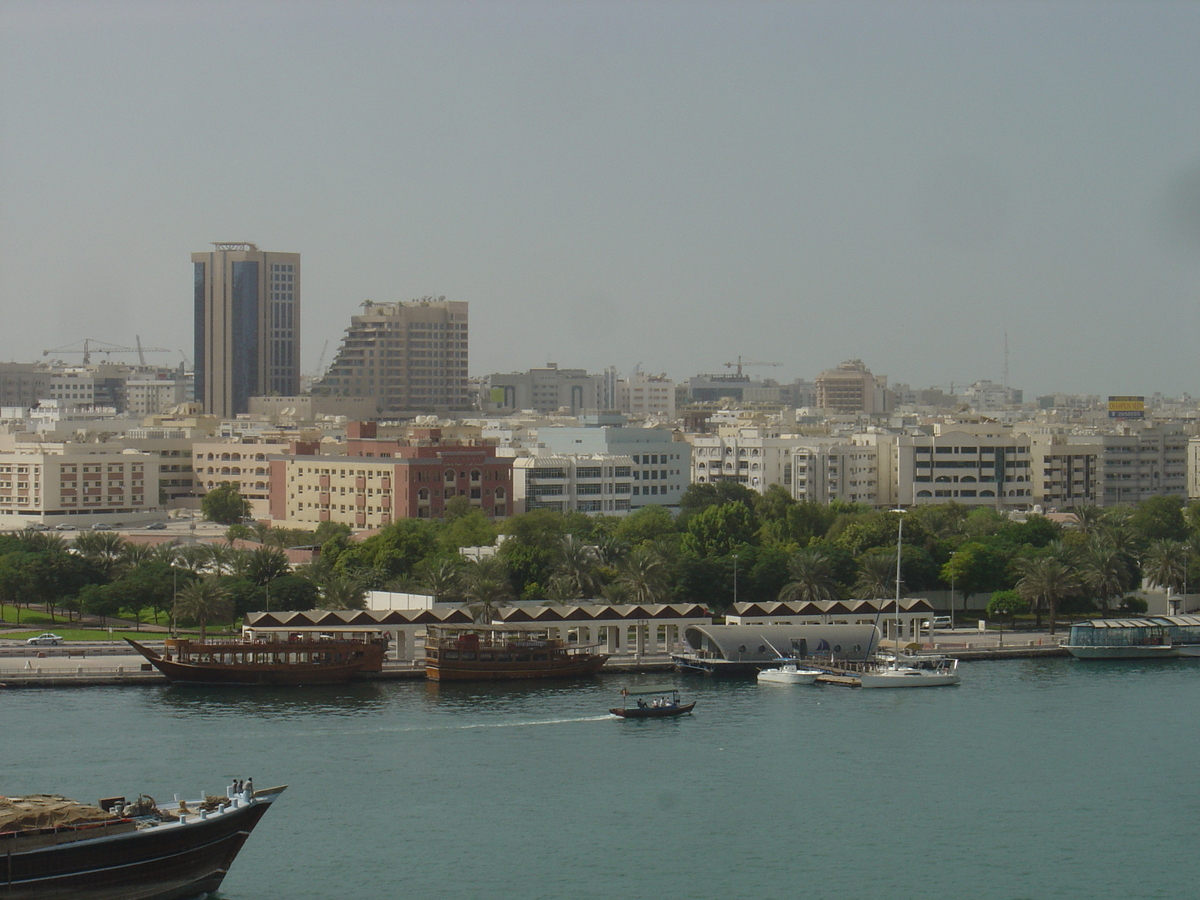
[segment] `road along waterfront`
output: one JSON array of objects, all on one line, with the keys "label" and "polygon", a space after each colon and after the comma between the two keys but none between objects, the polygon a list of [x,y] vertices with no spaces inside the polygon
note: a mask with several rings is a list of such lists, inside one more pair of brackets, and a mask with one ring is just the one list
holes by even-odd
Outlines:
[{"label": "road along waterfront", "polygon": [[606,714],[622,686],[663,680],[663,674],[609,676],[549,684],[438,685],[416,680],[283,690],[234,691],[185,686],[0,693],[0,794],[51,791],[91,800],[101,795],[215,792],[235,776],[292,785],[271,819],[253,835],[224,886],[229,900],[300,898],[609,898],[642,896],[824,898],[942,894],[983,898],[1129,898],[1191,896],[1195,884],[1196,798],[1187,760],[1200,735],[1193,695],[1200,684],[1200,660],[1090,664],[1069,658],[963,663],[964,684],[938,691],[876,692],[670,676],[697,705],[693,716],[665,721],[620,721]]}]

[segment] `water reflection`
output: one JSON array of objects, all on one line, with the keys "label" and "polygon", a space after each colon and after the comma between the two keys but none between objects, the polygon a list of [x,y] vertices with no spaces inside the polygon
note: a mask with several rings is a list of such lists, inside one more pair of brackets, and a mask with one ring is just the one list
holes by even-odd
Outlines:
[{"label": "water reflection", "polygon": [[389,699],[386,686],[378,682],[369,681],[335,685],[321,685],[298,687],[261,687],[172,684],[145,695],[144,704],[171,712],[178,717],[217,718],[236,716],[251,716],[263,719],[281,719],[312,715],[352,716],[381,711],[388,705]]}]

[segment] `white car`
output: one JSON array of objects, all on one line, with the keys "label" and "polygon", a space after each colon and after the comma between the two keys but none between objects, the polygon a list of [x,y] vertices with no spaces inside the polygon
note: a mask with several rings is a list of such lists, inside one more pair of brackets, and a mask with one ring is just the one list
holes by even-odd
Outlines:
[{"label": "white car", "polygon": [[49,632],[27,639],[26,643],[29,645],[59,645],[63,640],[63,638],[53,633]]}]

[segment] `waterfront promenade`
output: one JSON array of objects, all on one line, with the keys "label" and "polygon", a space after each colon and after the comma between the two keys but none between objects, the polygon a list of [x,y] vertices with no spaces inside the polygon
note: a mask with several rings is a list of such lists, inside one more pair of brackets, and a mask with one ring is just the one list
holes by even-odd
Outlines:
[{"label": "waterfront promenade", "polygon": [[[164,684],[167,679],[123,642],[72,642],[59,646],[30,647],[19,639],[0,640],[0,683],[10,688],[27,687],[69,687]],[[1011,632],[1003,634],[964,629],[939,633],[927,649],[965,660],[1011,659],[1061,656],[1068,655],[1060,646],[1063,632],[1052,636],[1047,633]],[[642,655],[629,654],[611,657],[604,670],[609,673],[664,672],[674,668],[668,654]],[[377,680],[418,679],[424,677],[424,667],[419,660],[389,660],[381,673],[369,677]],[[150,641],[151,646],[160,647],[160,642]]]}]

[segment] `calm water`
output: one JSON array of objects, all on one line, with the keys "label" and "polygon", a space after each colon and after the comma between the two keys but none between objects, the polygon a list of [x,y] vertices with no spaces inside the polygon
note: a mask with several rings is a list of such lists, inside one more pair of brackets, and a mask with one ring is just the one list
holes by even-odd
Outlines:
[{"label": "calm water", "polygon": [[895,692],[773,685],[672,676],[698,704],[694,717],[626,723],[603,714],[623,684],[663,681],[653,676],[607,676],[592,682],[535,686],[440,687],[420,682],[246,693],[179,687],[0,692],[0,794],[51,790],[86,800],[115,793],[217,792],[235,775],[292,786],[252,836],[224,885],[229,900],[304,898],[590,898],[683,897],[715,900],[940,896],[984,898],[1174,898],[1194,896],[1200,874],[1195,756],[1200,736],[1200,661],[1099,664],[1057,660],[964,664],[962,687]]}]

